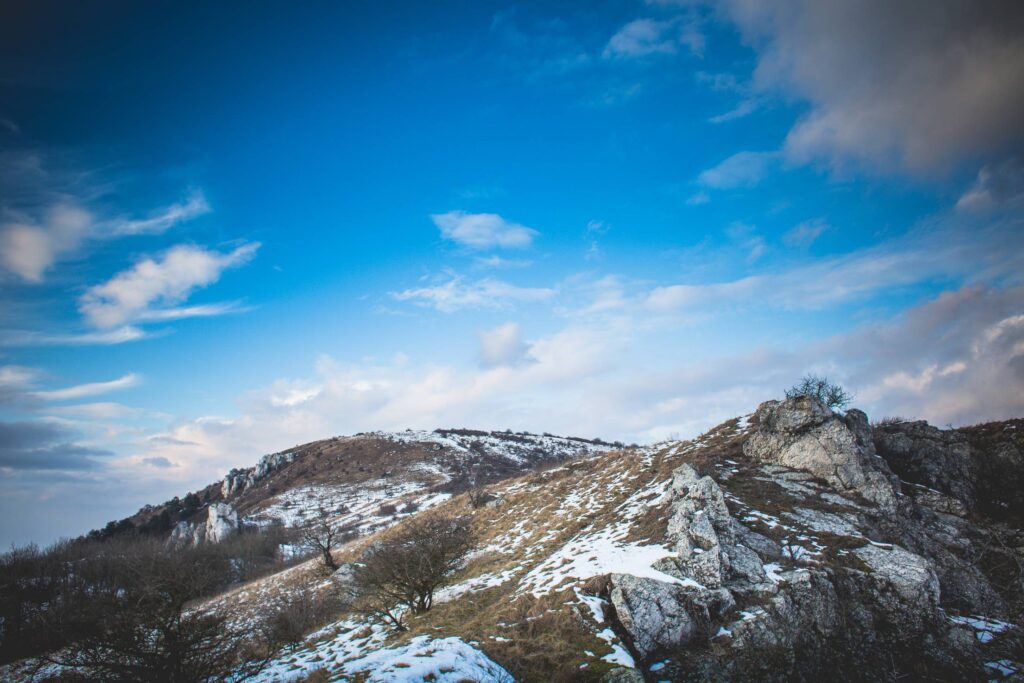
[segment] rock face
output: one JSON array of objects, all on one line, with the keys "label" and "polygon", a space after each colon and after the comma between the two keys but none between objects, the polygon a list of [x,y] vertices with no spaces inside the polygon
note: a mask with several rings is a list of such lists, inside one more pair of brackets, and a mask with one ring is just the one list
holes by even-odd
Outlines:
[{"label": "rock face", "polygon": [[224,503],[214,503],[209,506],[205,523],[190,524],[184,521],[178,523],[171,533],[171,541],[195,545],[205,542],[218,543],[238,532],[240,525],[238,514],[231,505]]},{"label": "rock face", "polygon": [[[983,680],[983,645],[948,614],[984,614],[1006,620],[1024,601],[1024,570],[1014,574],[1012,568],[1024,566],[1024,550],[1019,537],[977,526],[965,518],[914,503],[915,497],[899,496],[899,481],[875,452],[873,431],[864,413],[853,410],[839,416],[811,398],[761,404],[750,431],[737,438],[732,456],[747,460],[696,461],[676,467],[666,496],[665,539],[674,554],[652,565],[667,576],[664,580],[623,574],[609,575],[607,596],[614,626],[643,670],[657,664],[657,680],[887,680],[898,675],[941,680]],[[956,492],[952,479],[962,473],[961,438],[937,436],[932,428],[914,427],[907,431],[946,445],[937,462],[924,464],[909,435],[886,437],[925,473],[931,473],[930,484]],[[1007,566],[1019,585],[1006,584]],[[978,558],[984,552],[991,562],[992,572]],[[932,491],[955,504],[957,499]]]},{"label": "rock face", "polygon": [[215,503],[210,505],[206,524],[205,539],[209,542],[218,543],[237,532],[239,524],[237,512],[230,505],[222,503]]},{"label": "rock face", "polygon": [[244,469],[232,469],[225,477],[221,485],[221,494],[225,499],[239,494],[248,488],[252,487],[272,473],[275,472],[296,459],[296,454],[291,452],[264,455],[255,467]]},{"label": "rock face", "polygon": [[876,453],[867,416],[859,410],[851,410],[844,416],[837,415],[814,397],[801,396],[780,401],[768,401],[760,406],[755,415],[758,425],[757,431],[744,443],[743,450],[747,456],[764,462],[775,463],[808,472],[828,482],[841,492],[856,493],[872,503],[884,514],[896,510],[898,485],[885,463]]},{"label": "rock face", "polygon": [[874,438],[878,452],[901,479],[911,485],[904,489],[921,504],[943,512],[962,515],[970,511],[977,511],[997,519],[1020,521],[1024,518],[1024,419],[957,429],[939,429],[922,421],[889,422],[874,429]]},{"label": "rock face", "polygon": [[764,581],[765,576],[756,554],[747,547],[736,543],[733,521],[729,514],[721,488],[709,476],[699,477],[691,466],[685,465],[675,471],[671,490],[674,497],[667,529],[669,539],[673,541],[682,575],[708,588],[721,588],[730,577],[757,584]]},{"label": "rock face", "polygon": [[633,646],[642,656],[648,656],[660,650],[673,650],[686,646],[702,627],[686,609],[688,601],[682,586],[646,578],[640,578],[627,574],[616,574],[611,577],[612,588],[610,598],[621,625],[630,634]]}]

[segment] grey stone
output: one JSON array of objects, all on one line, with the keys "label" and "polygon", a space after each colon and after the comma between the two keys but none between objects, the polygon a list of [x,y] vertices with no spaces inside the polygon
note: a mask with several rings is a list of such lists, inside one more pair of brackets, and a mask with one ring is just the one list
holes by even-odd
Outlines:
[{"label": "grey stone", "polygon": [[686,646],[699,632],[700,626],[686,609],[688,601],[683,589],[680,585],[624,574],[612,574],[610,597],[619,623],[628,634],[635,650],[644,657],[660,649],[674,650]]},{"label": "grey stone", "polygon": [[875,453],[866,416],[859,411],[851,411],[844,417],[835,414],[819,401],[809,396],[763,403],[757,411],[758,428],[743,445],[744,453],[754,459],[805,471],[825,480],[841,491],[854,491],[875,505],[883,513],[891,513],[897,508],[896,489],[885,464]]}]

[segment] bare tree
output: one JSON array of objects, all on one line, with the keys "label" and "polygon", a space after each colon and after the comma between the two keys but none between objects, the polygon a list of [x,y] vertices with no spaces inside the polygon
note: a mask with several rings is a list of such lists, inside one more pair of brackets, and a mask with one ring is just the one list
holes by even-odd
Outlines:
[{"label": "bare tree", "polygon": [[409,520],[384,538],[367,548],[352,570],[351,591],[355,594],[357,608],[378,618],[399,630],[405,630],[404,618],[406,613],[419,614],[431,609],[436,591],[448,583],[454,574],[461,568],[473,543],[469,517],[456,517],[438,513],[424,513]]},{"label": "bare tree", "polygon": [[301,544],[309,550],[320,553],[325,567],[332,571],[338,570],[338,566],[333,557],[332,551],[340,541],[341,532],[332,526],[329,514],[325,508],[321,506],[318,510],[317,516],[301,530]]},{"label": "bare tree", "polygon": [[807,374],[795,385],[786,391],[786,398],[792,398],[803,396],[809,396],[819,400],[831,409],[844,408],[854,400],[854,396],[846,391],[841,385],[831,382],[828,378],[812,374]]},{"label": "bare tree", "polygon": [[252,636],[249,627],[232,626],[223,614],[212,613],[195,607],[193,602],[223,582],[224,565],[196,550],[185,552],[156,541],[149,544],[110,548],[113,552],[79,563],[75,571],[85,579],[86,590],[63,596],[64,600],[52,609],[51,624],[55,629],[71,628],[66,645],[43,657],[43,661],[67,667],[92,680],[123,681],[156,681],[165,683],[220,682],[248,678],[263,669],[277,650],[277,644]]}]

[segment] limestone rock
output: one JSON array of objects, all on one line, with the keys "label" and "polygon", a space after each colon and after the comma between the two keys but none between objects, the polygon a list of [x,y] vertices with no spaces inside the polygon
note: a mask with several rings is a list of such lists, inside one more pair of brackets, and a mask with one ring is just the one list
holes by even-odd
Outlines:
[{"label": "limestone rock", "polygon": [[208,510],[208,516],[205,529],[205,540],[214,543],[218,543],[237,532],[239,527],[238,515],[232,506],[225,503],[212,503]]},{"label": "limestone rock", "polygon": [[872,543],[852,551],[854,555],[868,566],[864,584],[869,593],[863,598],[873,611],[884,616],[886,621],[899,632],[909,637],[925,632],[938,613],[940,590],[938,578],[930,562],[926,559],[897,546],[881,547]]},{"label": "limestone rock", "polygon": [[295,460],[297,454],[290,452],[264,455],[255,467],[244,469],[232,469],[225,477],[221,485],[221,494],[225,499],[241,493],[245,490],[252,487],[264,479],[269,475]]},{"label": "limestone rock", "polygon": [[725,581],[728,570],[728,557],[723,555],[722,544],[731,545],[734,541],[732,523],[721,489],[709,476],[699,477],[691,466],[683,465],[674,472],[671,491],[674,498],[668,523],[668,537],[674,544],[682,572],[708,588],[719,588]]},{"label": "limestone rock", "polygon": [[890,513],[897,508],[896,489],[887,467],[875,452],[866,416],[861,411],[851,410],[845,417],[834,414],[816,398],[801,396],[780,401],[768,401],[760,406],[756,414],[758,428],[742,446],[747,457],[806,471],[828,482],[841,491],[855,492],[877,506],[882,513]]},{"label": "limestone rock", "polygon": [[685,609],[686,598],[681,586],[652,579],[637,577],[627,574],[612,574],[610,598],[620,624],[628,633],[634,649],[644,657],[660,649],[674,650],[684,646],[698,633],[699,626]]}]

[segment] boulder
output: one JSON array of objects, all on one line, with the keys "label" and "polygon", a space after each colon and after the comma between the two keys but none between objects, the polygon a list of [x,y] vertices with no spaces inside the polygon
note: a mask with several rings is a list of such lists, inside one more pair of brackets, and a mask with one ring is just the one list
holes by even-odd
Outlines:
[{"label": "boulder", "polygon": [[844,416],[837,415],[814,397],[801,396],[779,401],[768,401],[759,407],[756,414],[757,429],[743,445],[744,454],[754,459],[805,471],[824,480],[842,492],[855,492],[876,506],[881,513],[892,513],[897,507],[898,482],[875,452],[866,414],[853,409]]},{"label": "boulder", "polygon": [[685,596],[680,585],[624,574],[612,574],[611,579],[611,602],[615,609],[618,622],[627,633],[635,651],[645,657],[660,649],[675,650],[684,646],[699,632],[699,626],[685,609]]}]

